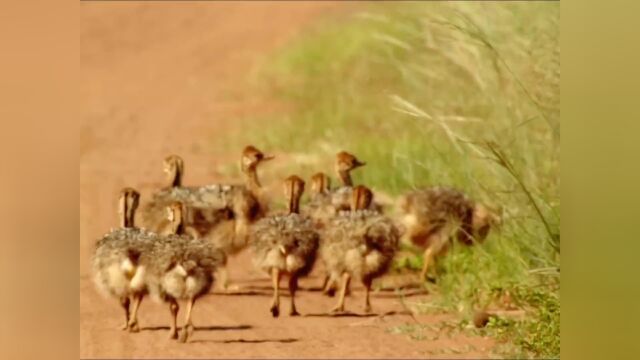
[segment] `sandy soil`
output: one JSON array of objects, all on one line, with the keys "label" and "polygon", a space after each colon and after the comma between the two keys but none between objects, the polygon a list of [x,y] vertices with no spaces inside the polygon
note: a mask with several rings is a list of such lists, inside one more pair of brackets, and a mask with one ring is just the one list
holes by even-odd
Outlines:
[{"label": "sandy soil", "polygon": [[[81,3],[81,94],[82,114],[80,174],[80,357],[85,358],[170,358],[329,357],[424,358],[447,349],[473,345],[477,350],[442,357],[486,357],[493,341],[484,338],[444,337],[434,341],[414,341],[403,335],[388,334],[389,327],[409,322],[436,323],[452,316],[409,316],[400,301],[390,291],[373,295],[374,311],[380,316],[362,317],[362,291],[357,285],[347,303],[354,316],[331,317],[324,314],[336,301],[313,291],[301,291],[298,307],[305,317],[273,319],[268,311],[270,292],[264,276],[252,268],[248,253],[231,260],[230,275],[245,293],[233,295],[210,294],[199,301],[194,309],[195,334],[187,345],[167,340],[168,309],[147,299],[140,308],[141,333],[131,334],[118,330],[123,315],[117,303],[98,295],[90,278],[89,261],[94,241],[116,223],[116,194],[122,186],[133,186],[141,190],[143,199],[162,181],[161,160],[168,153],[181,154],[187,165],[185,181],[194,184],[204,184],[222,180],[216,166],[237,161],[239,149],[229,149],[223,154],[212,152],[210,144],[228,132],[242,127],[241,117],[270,109],[269,102],[252,97],[244,80],[267,54],[283,44],[313,20],[350,11],[360,5],[328,2],[302,3],[213,2],[167,3]],[[318,285],[320,278],[312,276],[300,284],[307,289]],[[417,295],[407,301],[423,300],[427,295]],[[285,297],[282,310],[286,313],[288,303]]]}]

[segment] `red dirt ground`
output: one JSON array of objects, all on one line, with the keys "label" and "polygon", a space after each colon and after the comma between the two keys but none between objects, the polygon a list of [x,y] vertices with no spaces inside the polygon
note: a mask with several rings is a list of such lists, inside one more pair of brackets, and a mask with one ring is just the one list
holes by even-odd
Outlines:
[{"label": "red dirt ground", "polygon": [[[263,275],[255,271],[246,252],[231,260],[230,274],[234,282],[252,291],[253,295],[232,295],[210,294],[200,300],[194,309],[195,332],[189,343],[182,344],[167,339],[168,309],[147,299],[143,302],[139,314],[142,331],[133,335],[119,330],[123,315],[117,302],[98,295],[91,280],[89,261],[95,240],[116,224],[116,194],[124,185],[141,189],[143,200],[162,181],[161,160],[168,153],[179,153],[187,163],[186,182],[194,184],[211,183],[222,179],[215,169],[221,164],[236,163],[239,149],[230,149],[224,154],[213,154],[209,144],[229,131],[243,127],[238,119],[270,106],[250,96],[245,78],[264,58],[315,19],[350,12],[361,4],[325,2],[298,2],[262,3],[254,2],[124,3],[87,2],[81,4],[81,90],[82,114],[80,176],[80,345],[82,358],[294,358],[364,358],[487,357],[494,341],[485,338],[457,336],[430,341],[409,339],[407,335],[394,335],[387,332],[391,326],[417,321],[424,324],[434,324],[452,317],[448,315],[429,315],[409,316],[400,301],[390,292],[374,294],[372,300],[375,313],[392,315],[368,317],[356,316],[331,317],[323,315],[336,301],[311,291],[300,291],[298,309],[304,316],[293,318],[286,316],[287,298],[282,300],[284,316],[274,320],[268,310],[270,293]],[[362,290],[355,285],[353,294],[347,301],[347,309],[362,314]],[[316,276],[302,281],[302,287],[317,286],[320,279]],[[469,347],[475,348],[472,352],[446,353],[447,349]],[[412,296],[408,301],[423,300],[427,295]]]}]

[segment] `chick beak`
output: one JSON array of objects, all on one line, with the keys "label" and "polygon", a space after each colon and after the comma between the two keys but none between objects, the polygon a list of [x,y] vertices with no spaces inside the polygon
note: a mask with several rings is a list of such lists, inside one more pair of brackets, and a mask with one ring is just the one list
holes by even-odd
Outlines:
[{"label": "chick beak", "polygon": [[260,160],[265,161],[266,161],[274,159],[276,157],[273,155],[266,155]]},{"label": "chick beak", "polygon": [[280,245],[279,248],[280,252],[284,255],[288,254],[287,253],[286,250],[284,246]]},{"label": "chick beak", "polygon": [[355,160],[353,168],[355,168],[353,169],[363,166],[367,165],[366,164],[366,162],[362,162],[358,160]]}]

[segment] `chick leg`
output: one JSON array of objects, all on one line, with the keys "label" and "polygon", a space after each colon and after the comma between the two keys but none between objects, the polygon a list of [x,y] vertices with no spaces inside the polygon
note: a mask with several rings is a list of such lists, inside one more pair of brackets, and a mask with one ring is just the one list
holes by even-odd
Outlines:
[{"label": "chick leg", "polygon": [[372,310],[370,302],[370,294],[372,282],[372,280],[367,278],[368,279],[363,280],[363,281],[365,288],[365,304],[364,309],[365,313],[370,313]]},{"label": "chick leg", "polygon": [[218,268],[218,274],[220,281],[220,286],[219,286],[223,291],[227,292],[231,292],[240,290],[240,287],[236,284],[232,284],[229,280],[228,269],[226,265],[226,264]]},{"label": "chick leg", "polygon": [[337,285],[337,283],[336,285],[337,280],[334,275],[328,274],[325,278],[325,283],[323,287],[323,293],[330,297],[334,297]]},{"label": "chick leg", "polygon": [[123,325],[121,326],[121,330],[126,330],[128,329],[129,319],[130,318],[129,313],[129,309],[130,301],[129,297],[124,297],[120,298],[120,303],[123,308],[125,312],[125,321]]},{"label": "chick leg", "polygon": [[345,300],[346,290],[349,286],[350,281],[351,277],[349,273],[343,273],[342,278],[342,283],[341,290],[338,301],[337,305],[330,311],[333,312],[343,312],[344,310],[344,302]]},{"label": "chick leg", "polygon": [[[332,278],[331,278],[325,292],[327,296],[332,297],[334,296],[336,291],[339,287],[339,283],[338,279]],[[346,288],[345,296],[349,296],[351,294],[350,285]]]},{"label": "chick leg", "polygon": [[218,268],[218,274],[220,281],[220,287],[222,290],[226,290],[228,286],[228,272],[226,266],[227,265],[223,265]]},{"label": "chick leg", "polygon": [[128,330],[131,332],[139,332],[139,327],[137,319],[137,314],[140,304],[142,300],[143,296],[142,294],[137,294],[133,296],[133,307],[130,318],[128,324]]},{"label": "chick leg", "polygon": [[433,249],[430,247],[425,250],[423,257],[423,265],[422,270],[420,274],[420,281],[423,281],[426,277],[428,268],[433,257]]},{"label": "chick leg", "polygon": [[185,342],[186,342],[188,338],[193,331],[193,326],[191,318],[191,313],[195,300],[194,298],[190,298],[187,303],[187,306],[185,320],[185,324],[180,335],[179,341],[184,343]]},{"label": "chick leg", "polygon": [[297,311],[295,304],[295,295],[298,285],[298,280],[297,275],[291,275],[289,279],[289,288],[291,299],[290,313],[288,314],[291,316],[298,316],[299,314]]},{"label": "chick leg", "polygon": [[179,310],[179,306],[176,300],[172,298],[172,299],[169,300],[169,306],[172,318],[172,320],[169,334],[169,338],[172,339],[176,339],[178,338],[177,327],[177,315]]},{"label": "chick leg", "polygon": [[274,291],[274,298],[273,296],[272,304],[270,310],[274,318],[279,316],[279,285],[281,277],[280,270],[277,268],[272,268],[272,279]]},{"label": "chick leg", "polygon": [[329,283],[330,277],[329,273],[326,273],[323,279],[323,284],[322,282],[321,288],[323,292],[324,294],[325,292],[326,294]]}]

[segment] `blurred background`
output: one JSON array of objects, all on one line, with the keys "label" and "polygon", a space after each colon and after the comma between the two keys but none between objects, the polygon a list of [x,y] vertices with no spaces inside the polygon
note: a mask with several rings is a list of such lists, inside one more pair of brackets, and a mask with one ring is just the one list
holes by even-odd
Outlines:
[{"label": "blurred background", "polygon": [[[334,153],[346,149],[368,163],[353,174],[355,182],[370,185],[380,199],[392,203],[397,196],[417,187],[440,185],[454,186],[501,212],[504,224],[481,247],[456,247],[438,263],[438,283],[426,283],[430,299],[413,304],[416,311],[424,315],[455,314],[458,321],[447,326],[465,336],[488,337],[496,341],[489,351],[451,345],[433,350],[433,355],[471,354],[475,356],[559,357],[560,169],[560,79],[559,2],[272,2],[160,3],[81,3],[81,85],[82,117],[80,145],[81,330],[81,355],[88,357],[109,354],[91,325],[93,296],[88,266],[94,240],[116,224],[115,197],[122,186],[138,187],[144,197],[162,185],[162,159],[171,152],[181,155],[186,163],[185,183],[198,184],[241,179],[238,164],[240,150],[249,143],[278,157],[264,169],[263,183],[271,189],[275,203],[281,198],[280,180],[293,173],[307,178],[318,170],[332,174]],[[493,318],[485,329],[468,328],[475,310],[497,302],[509,302],[522,316]],[[433,338],[433,325],[411,323],[382,327],[390,335],[407,337],[418,346]],[[420,251],[404,246],[393,268],[398,274],[421,268]]]}]

